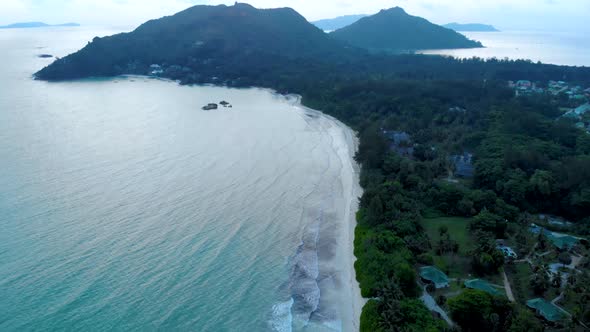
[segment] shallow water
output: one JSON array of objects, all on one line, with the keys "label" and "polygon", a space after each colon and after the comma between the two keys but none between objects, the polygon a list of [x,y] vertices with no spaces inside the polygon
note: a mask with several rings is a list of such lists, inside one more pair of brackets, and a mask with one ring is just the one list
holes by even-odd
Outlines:
[{"label": "shallow water", "polygon": [[[49,330],[101,330],[282,331],[299,330],[340,330],[343,313],[334,303],[346,301],[347,292],[339,292],[338,267],[335,263],[336,233],[341,232],[352,175],[349,131],[334,120],[300,108],[295,101],[260,89],[236,90],[214,87],[181,87],[174,83],[138,77],[48,83],[31,80],[31,74],[51,61],[35,57],[41,52],[62,56],[79,48],[95,35],[107,35],[113,31],[54,29],[0,31],[0,111],[0,301],[0,331]],[[205,103],[229,100],[234,108],[205,112],[200,109]]]}]

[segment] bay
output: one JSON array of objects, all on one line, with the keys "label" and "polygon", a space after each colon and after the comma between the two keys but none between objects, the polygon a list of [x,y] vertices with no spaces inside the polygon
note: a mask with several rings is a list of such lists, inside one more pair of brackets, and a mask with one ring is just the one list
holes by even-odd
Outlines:
[{"label": "bay", "polygon": [[[354,133],[336,120],[300,106],[296,97],[279,96],[266,89],[231,89],[207,86],[191,87],[144,77],[124,77],[55,83],[33,81],[31,75],[52,60],[37,58],[40,53],[63,56],[81,47],[93,37],[113,34],[115,30],[56,28],[51,29],[0,31],[0,126],[0,331],[64,330],[112,331],[163,330],[194,331],[321,331],[350,330],[353,323],[353,287],[351,237],[358,186],[353,156],[355,145]],[[234,107],[205,112],[200,109],[204,104],[228,100]]]}]

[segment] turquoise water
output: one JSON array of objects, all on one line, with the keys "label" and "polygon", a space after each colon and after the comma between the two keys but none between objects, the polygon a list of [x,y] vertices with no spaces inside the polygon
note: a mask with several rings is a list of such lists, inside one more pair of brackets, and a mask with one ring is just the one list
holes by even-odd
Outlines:
[{"label": "turquoise water", "polygon": [[[174,83],[137,77],[52,83],[31,81],[31,74],[51,61],[35,57],[41,52],[62,56],[82,46],[94,36],[113,33],[81,29],[3,30],[0,34],[0,194],[0,331],[66,330],[97,331],[177,330],[182,331],[264,331],[317,330],[339,330],[343,316],[333,304],[320,296],[337,293],[328,270],[323,268],[330,236],[324,229],[333,228],[343,221],[346,192],[352,178],[347,138],[351,132],[327,117],[302,109],[294,101],[262,89],[236,90],[212,87],[181,87]],[[205,112],[200,110],[202,104],[230,100],[233,109]],[[342,294],[332,297],[338,302],[347,302]]]}]

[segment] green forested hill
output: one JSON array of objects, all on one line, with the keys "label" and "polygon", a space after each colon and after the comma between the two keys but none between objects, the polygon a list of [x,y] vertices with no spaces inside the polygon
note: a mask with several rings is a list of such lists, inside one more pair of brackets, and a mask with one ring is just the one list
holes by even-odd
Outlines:
[{"label": "green forested hill", "polygon": [[422,18],[409,15],[399,6],[388,10],[384,10],[373,16],[363,18],[351,25],[335,31],[330,34],[336,39],[344,41],[356,46],[374,51],[386,51],[395,52],[412,50],[433,49],[473,48],[482,47],[481,43],[473,41],[454,31],[434,24]]},{"label": "green forested hill", "polygon": [[92,76],[110,76],[125,73],[145,74],[150,64],[164,64],[190,67],[212,64],[216,66],[216,62],[233,62],[243,65],[249,63],[252,58],[265,59],[273,56],[277,62],[283,62],[293,59],[311,59],[315,61],[326,61],[356,57],[362,52],[330,38],[322,31],[292,9],[285,8],[261,10],[246,4],[237,4],[233,6],[195,6],[172,16],[150,21],[138,27],[135,31],[102,38],[96,38],[82,50],[57,61],[52,65],[36,74],[38,78],[54,80],[78,78]]}]

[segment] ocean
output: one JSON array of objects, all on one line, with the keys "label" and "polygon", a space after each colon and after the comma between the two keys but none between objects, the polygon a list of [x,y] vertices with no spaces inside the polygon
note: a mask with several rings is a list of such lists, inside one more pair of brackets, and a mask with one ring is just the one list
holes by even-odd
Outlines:
[{"label": "ocean", "polygon": [[550,64],[577,66],[590,66],[590,40],[587,33],[582,31],[572,32],[523,31],[503,31],[499,32],[461,32],[469,38],[481,42],[486,48],[451,50],[434,50],[424,51],[420,53],[447,55],[462,58],[480,57],[486,59],[494,57],[500,59],[523,59]]},{"label": "ocean", "polygon": [[[82,47],[96,35],[109,35],[116,31],[79,28],[0,30],[0,195],[0,331],[74,330],[85,331],[349,331],[356,322],[353,304],[360,296],[352,271],[352,235],[355,205],[359,194],[357,170],[352,158],[356,142],[353,131],[336,120],[300,106],[295,96],[281,96],[262,89],[232,89],[208,86],[180,86],[173,82],[141,77],[123,77],[56,83],[34,81],[30,75],[52,61],[37,57],[44,52],[61,57]],[[226,100],[234,107],[205,112],[201,108],[204,104]]]}]

